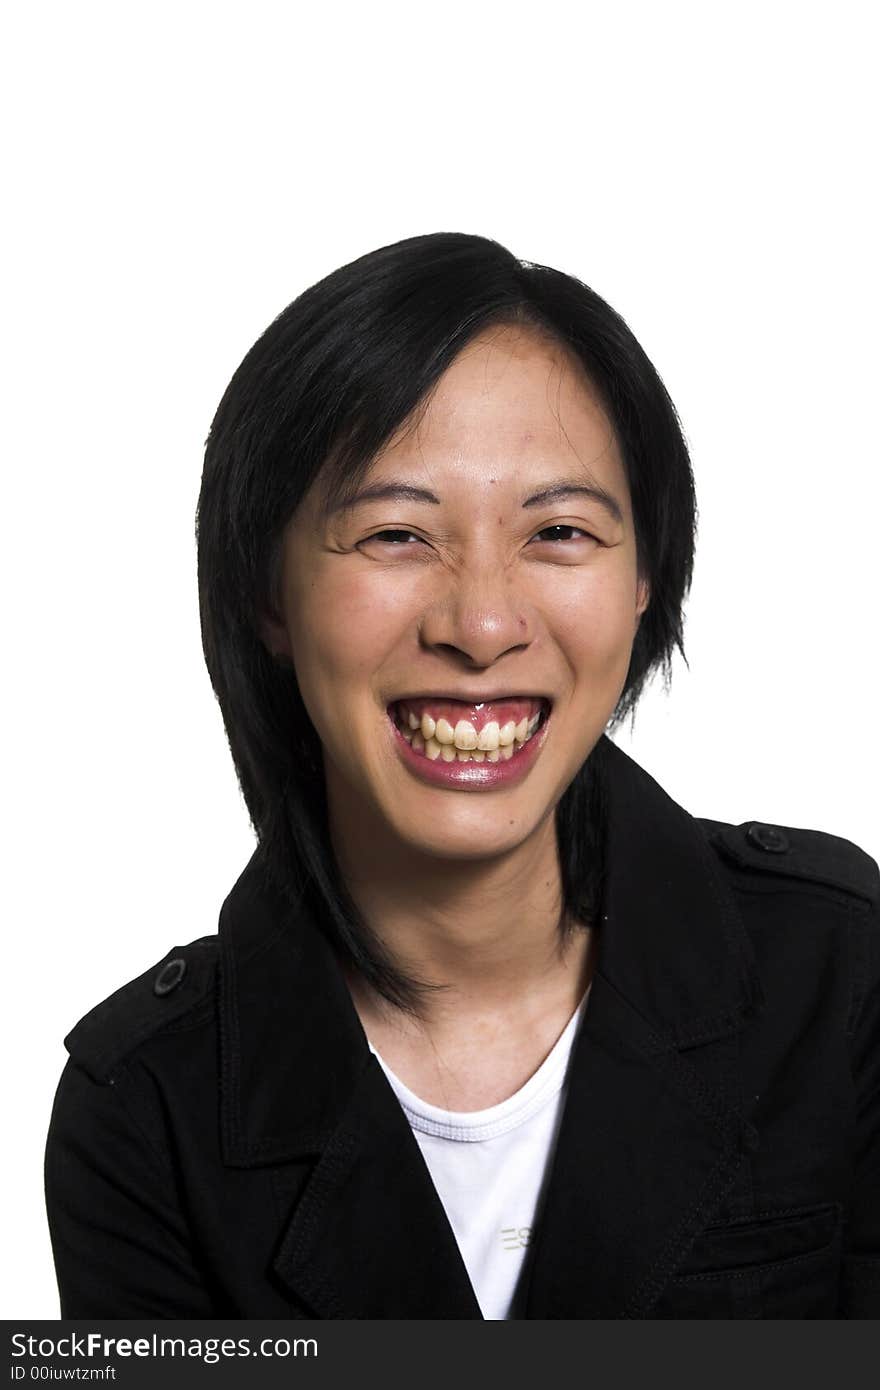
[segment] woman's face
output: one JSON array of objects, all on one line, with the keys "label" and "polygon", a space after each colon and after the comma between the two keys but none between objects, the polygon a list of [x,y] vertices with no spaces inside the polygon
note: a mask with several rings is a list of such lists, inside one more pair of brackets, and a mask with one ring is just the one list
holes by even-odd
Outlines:
[{"label": "woman's face", "polygon": [[330,818],[358,827],[359,840],[395,841],[433,857],[470,860],[515,849],[543,824],[605,728],[621,693],[648,587],[639,581],[630,498],[612,427],[577,362],[531,329],[495,328],[473,340],[443,375],[416,427],[400,431],[372,466],[354,505],[322,519],[317,486],[306,496],[285,533],[281,615],[265,622],[262,636],[272,651],[290,656],[306,708],[322,742]]}]

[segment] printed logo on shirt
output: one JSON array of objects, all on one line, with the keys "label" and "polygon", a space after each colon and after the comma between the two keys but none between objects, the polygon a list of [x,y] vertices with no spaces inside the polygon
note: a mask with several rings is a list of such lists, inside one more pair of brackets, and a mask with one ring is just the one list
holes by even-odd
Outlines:
[{"label": "printed logo on shirt", "polygon": [[532,1230],[530,1226],[501,1228],[502,1248],[506,1250],[516,1250],[529,1246]]}]

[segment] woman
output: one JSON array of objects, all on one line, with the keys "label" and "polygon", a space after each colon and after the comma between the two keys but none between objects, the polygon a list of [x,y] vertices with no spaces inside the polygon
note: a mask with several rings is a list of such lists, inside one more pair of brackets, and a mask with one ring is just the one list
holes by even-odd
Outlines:
[{"label": "woman", "polygon": [[91,1012],[70,1033],[46,1151],[47,1204],[64,1316],[401,1318],[856,1317],[880,1313],[878,865],[851,843],[817,832],[693,819],[606,737],[682,641],[682,604],[691,579],[695,510],[690,462],[675,411],[657,374],[622,319],[581,282],[473,236],[438,233],[384,247],[325,278],[285,309],[246,356],[222,399],[209,436],[197,521],[204,652],[259,845],[223,906],[218,934],[183,945]]}]

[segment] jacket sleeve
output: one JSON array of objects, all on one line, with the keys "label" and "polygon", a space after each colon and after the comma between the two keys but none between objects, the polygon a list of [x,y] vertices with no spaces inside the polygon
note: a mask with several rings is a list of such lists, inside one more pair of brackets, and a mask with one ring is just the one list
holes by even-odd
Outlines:
[{"label": "jacket sleeve", "polygon": [[70,1058],[59,1081],[52,1112],[45,1153],[45,1190],[48,1220],[60,1296],[61,1318],[111,1317],[188,1318],[217,1316],[192,1256],[185,1220],[177,1199],[171,1159],[147,1133],[129,1093],[131,1083],[124,1069],[109,1083],[98,1082]]},{"label": "jacket sleeve", "polygon": [[856,1141],[853,1198],[844,1238],[840,1316],[846,1318],[880,1318],[880,909],[875,901],[873,910],[864,923],[860,947],[854,969],[858,1001],[850,1042],[850,1052],[856,1098]]}]

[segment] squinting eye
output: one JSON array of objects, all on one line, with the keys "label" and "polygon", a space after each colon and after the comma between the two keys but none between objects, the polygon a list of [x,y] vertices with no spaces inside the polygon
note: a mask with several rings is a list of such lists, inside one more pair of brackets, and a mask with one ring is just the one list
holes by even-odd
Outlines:
[{"label": "squinting eye", "polygon": [[[378,540],[382,537],[393,536],[413,536],[417,540],[421,539],[417,536],[414,536],[414,534],[403,529],[396,528],[392,529],[387,529],[371,535],[365,538],[363,543],[373,540]],[[393,544],[393,542],[387,542],[385,543]]]},{"label": "squinting eye", "polygon": [[[562,531],[575,532],[580,536],[587,539],[596,540],[593,536],[582,529],[578,528],[571,524],[557,524],[546,528],[542,531],[538,533],[534,539],[544,536],[552,532],[560,532]],[[556,537],[557,541],[564,538]]]},{"label": "squinting eye", "polygon": [[[375,540],[384,544],[397,545],[397,542],[383,539],[389,537],[409,537],[417,541],[422,540],[419,536],[402,528],[387,528],[364,538],[361,544]],[[570,538],[574,540],[580,538],[593,540],[597,539],[586,531],[571,524],[560,523],[546,528],[537,534],[534,540],[554,532],[570,532],[575,534]],[[568,538],[562,536],[550,537],[553,542],[566,541]]]}]

